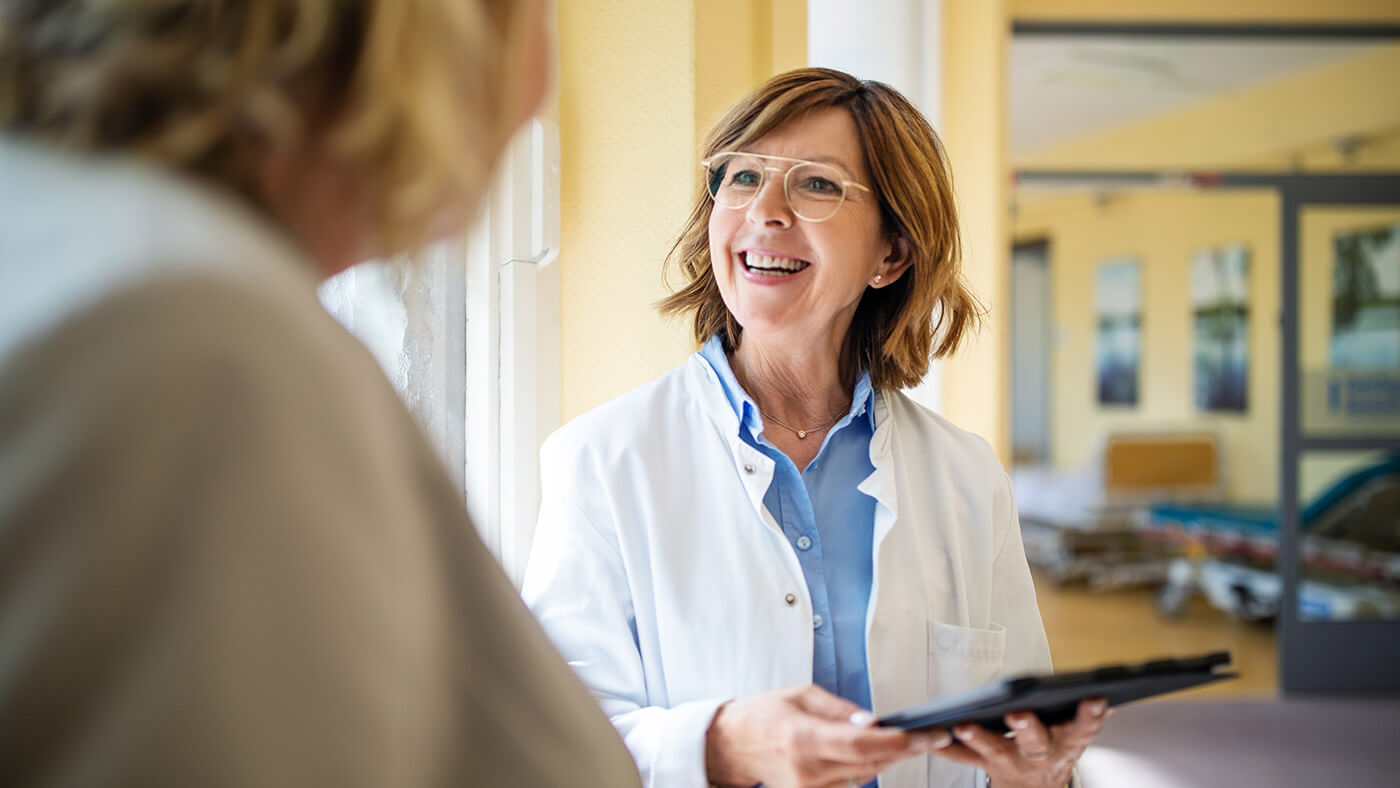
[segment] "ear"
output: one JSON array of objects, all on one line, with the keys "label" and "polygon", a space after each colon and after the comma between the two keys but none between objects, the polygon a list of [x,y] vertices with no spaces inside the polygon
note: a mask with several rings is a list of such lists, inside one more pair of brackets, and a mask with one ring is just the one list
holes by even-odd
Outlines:
[{"label": "ear", "polygon": [[890,248],[885,258],[876,269],[875,274],[879,279],[878,283],[873,279],[870,286],[878,288],[888,286],[898,280],[908,269],[913,264],[912,246],[902,234],[894,234],[891,239]]}]

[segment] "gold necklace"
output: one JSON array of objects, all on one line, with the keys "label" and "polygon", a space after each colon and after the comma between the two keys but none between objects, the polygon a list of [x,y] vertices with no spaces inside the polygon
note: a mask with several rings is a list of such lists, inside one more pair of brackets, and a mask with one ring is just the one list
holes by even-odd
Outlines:
[{"label": "gold necklace", "polygon": [[820,426],[805,430],[792,427],[778,420],[760,408],[759,409],[760,414],[766,419],[796,434],[799,439],[805,439],[808,433],[813,432],[818,432],[827,429],[839,421],[845,414],[843,413],[839,414],[830,421]]}]

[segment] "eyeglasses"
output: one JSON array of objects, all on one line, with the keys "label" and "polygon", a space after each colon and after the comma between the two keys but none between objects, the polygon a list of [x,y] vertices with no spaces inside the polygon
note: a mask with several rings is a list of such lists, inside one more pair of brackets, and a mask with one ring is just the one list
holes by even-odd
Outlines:
[{"label": "eyeglasses", "polygon": [[[846,199],[849,186],[871,193],[871,188],[845,178],[842,171],[828,164],[798,159],[741,152],[720,152],[700,163],[707,169],[707,190],[718,206],[739,210],[749,205],[763,188],[768,172],[782,172],[784,192],[788,205],[796,216],[809,222],[823,222],[835,215]],[[787,167],[772,166],[771,162],[787,162]]]}]

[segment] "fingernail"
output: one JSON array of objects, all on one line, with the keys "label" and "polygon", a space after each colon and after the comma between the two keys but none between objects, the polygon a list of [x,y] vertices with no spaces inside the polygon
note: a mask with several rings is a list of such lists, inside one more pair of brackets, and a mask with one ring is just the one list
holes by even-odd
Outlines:
[{"label": "fingernail", "polygon": [[873,725],[876,721],[875,715],[868,711],[862,711],[853,712],[848,719],[850,723],[858,726],[867,727]]},{"label": "fingernail", "polygon": [[1030,722],[1029,718],[1023,717],[1018,717],[1012,719],[1012,724],[1014,728],[1021,729],[1028,727]]},{"label": "fingernail", "polygon": [[954,735],[961,740],[967,740],[971,738],[974,732],[972,726],[960,726],[954,729]]},{"label": "fingernail", "polygon": [[1107,710],[1107,701],[1100,699],[1091,702],[1090,709],[1091,714],[1098,716],[1103,716]]},{"label": "fingernail", "polygon": [[1113,716],[1116,712],[1116,708],[1108,708],[1104,713],[1105,718],[1109,718]]},{"label": "fingernail", "polygon": [[929,749],[933,750],[945,748],[951,744],[953,739],[947,732],[941,731],[930,736],[929,745]]}]

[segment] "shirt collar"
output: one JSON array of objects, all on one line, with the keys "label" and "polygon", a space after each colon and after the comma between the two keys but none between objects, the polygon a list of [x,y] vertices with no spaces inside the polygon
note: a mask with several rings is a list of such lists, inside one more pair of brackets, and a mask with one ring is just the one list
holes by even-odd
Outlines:
[{"label": "shirt collar", "polygon": [[[711,337],[697,353],[710,366],[719,380],[727,402],[738,419],[741,428],[747,428],[751,436],[757,437],[763,430],[762,417],[755,402],[744,390],[734,374],[719,336]],[[873,389],[868,371],[862,371],[855,385],[851,406],[846,415],[832,428],[831,433],[839,430],[857,417],[864,416],[873,431],[875,425],[874,416]]]},{"label": "shirt collar", "polygon": [[762,429],[761,418],[756,405],[739,383],[733,372],[718,335],[713,335],[699,351],[699,355],[709,364],[719,380],[727,402],[738,419],[741,427],[747,427],[752,435],[757,435]]}]

